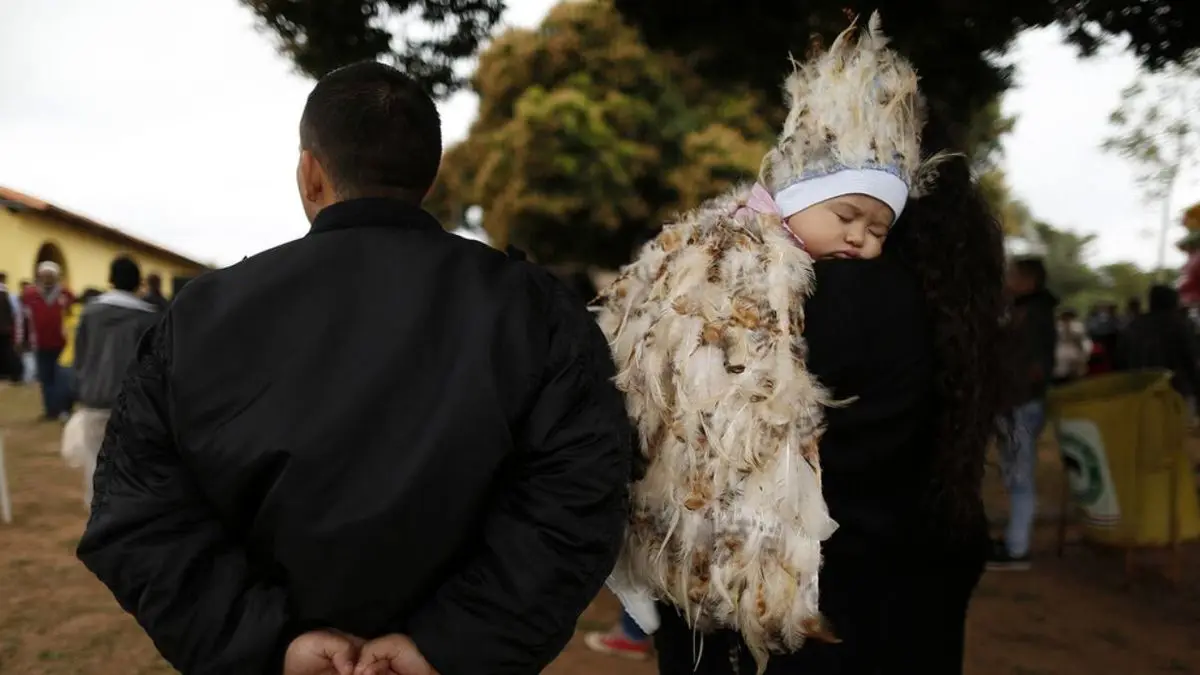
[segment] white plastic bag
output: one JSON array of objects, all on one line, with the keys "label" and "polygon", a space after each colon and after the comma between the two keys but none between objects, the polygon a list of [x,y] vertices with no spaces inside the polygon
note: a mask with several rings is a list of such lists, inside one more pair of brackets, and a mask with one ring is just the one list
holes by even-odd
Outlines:
[{"label": "white plastic bag", "polygon": [[61,456],[71,468],[83,468],[94,464],[102,442],[111,411],[85,408],[81,408],[71,415],[64,427],[61,445]]},{"label": "white plastic bag", "polygon": [[90,508],[93,494],[93,479],[98,457],[111,411],[85,408],[79,408],[68,420],[64,427],[61,448],[61,454],[68,465],[73,468],[83,469],[84,504],[85,508]]}]

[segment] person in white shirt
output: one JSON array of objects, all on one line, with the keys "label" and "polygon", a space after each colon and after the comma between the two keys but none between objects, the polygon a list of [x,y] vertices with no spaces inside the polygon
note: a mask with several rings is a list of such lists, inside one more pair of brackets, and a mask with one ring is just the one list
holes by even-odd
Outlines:
[{"label": "person in white shirt", "polygon": [[1088,336],[1085,326],[1074,311],[1068,309],[1060,313],[1056,324],[1057,336],[1055,351],[1055,363],[1052,375],[1054,383],[1061,383],[1084,377],[1087,373],[1087,367],[1092,348],[1092,342]]}]

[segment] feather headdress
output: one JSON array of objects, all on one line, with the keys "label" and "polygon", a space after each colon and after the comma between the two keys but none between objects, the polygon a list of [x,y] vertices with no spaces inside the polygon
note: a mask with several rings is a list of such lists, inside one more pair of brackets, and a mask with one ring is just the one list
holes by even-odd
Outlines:
[{"label": "feather headdress", "polygon": [[784,84],[789,101],[789,113],[776,146],[763,158],[759,179],[782,207],[784,218],[826,199],[855,192],[871,195],[890,205],[897,219],[908,197],[920,196],[930,181],[936,159],[921,161],[920,134],[925,122],[925,102],[918,88],[918,76],[909,63],[887,47],[888,38],[882,34],[878,12],[872,14],[866,31],[857,34],[853,26],[838,36],[828,51],[797,67]]},{"label": "feather headdress", "polygon": [[623,552],[608,584],[643,628],[656,628],[650,598],[669,601],[699,630],[731,628],[741,632],[762,673],[770,652],[795,651],[809,638],[833,639],[817,608],[821,544],[835,529],[823,499],[818,449],[828,395],[806,368],[803,304],[813,290],[812,258],[789,237],[780,208],[817,194],[792,188],[832,182],[837,190],[858,179],[861,190],[900,185],[904,197],[918,188],[925,169],[919,159],[920,101],[912,68],[889,52],[874,15],[865,38],[853,43],[845,32],[825,55],[799,68],[787,81],[793,104],[778,146],[764,159],[761,176],[769,206],[763,209],[759,187],[740,187],[686,214],[663,230],[598,298],[598,321],[610,342],[628,412],[636,423],[648,470],[631,490],[631,516]]}]

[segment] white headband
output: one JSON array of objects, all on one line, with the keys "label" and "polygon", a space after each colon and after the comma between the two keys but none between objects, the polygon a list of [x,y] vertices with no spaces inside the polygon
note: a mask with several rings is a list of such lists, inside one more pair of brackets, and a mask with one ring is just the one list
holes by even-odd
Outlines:
[{"label": "white headband", "polygon": [[60,274],[61,270],[60,266],[56,263],[52,261],[44,261],[38,264],[37,269],[37,273],[50,272],[56,274]]},{"label": "white headband", "polygon": [[895,174],[879,169],[844,169],[833,173],[796,182],[782,189],[774,197],[785,219],[818,203],[848,194],[862,194],[878,199],[893,210],[893,223],[898,219],[906,203],[909,191],[907,184]]}]

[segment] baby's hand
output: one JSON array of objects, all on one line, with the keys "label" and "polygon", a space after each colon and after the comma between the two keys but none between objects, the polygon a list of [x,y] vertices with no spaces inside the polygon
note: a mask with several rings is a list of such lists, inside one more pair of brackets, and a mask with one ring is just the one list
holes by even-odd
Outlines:
[{"label": "baby's hand", "polygon": [[412,641],[406,635],[392,634],[370,641],[362,647],[354,675],[439,675],[435,669],[428,663]]}]

